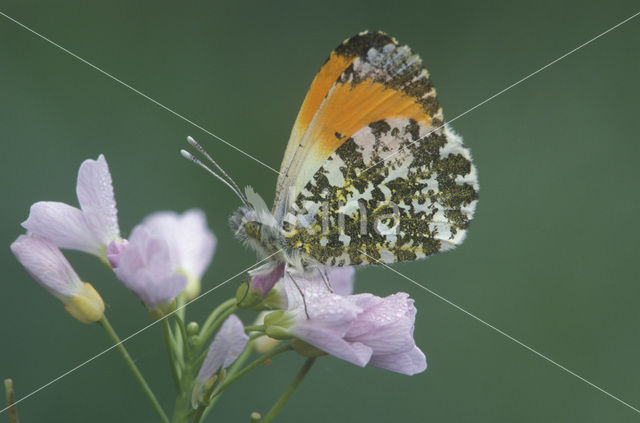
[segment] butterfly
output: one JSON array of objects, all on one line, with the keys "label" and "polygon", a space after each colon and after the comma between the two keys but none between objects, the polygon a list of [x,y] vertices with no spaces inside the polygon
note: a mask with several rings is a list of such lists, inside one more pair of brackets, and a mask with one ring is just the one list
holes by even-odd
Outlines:
[{"label": "butterfly", "polygon": [[251,273],[255,275],[292,271],[299,274],[325,267],[399,262],[419,259],[458,246],[464,239],[478,200],[477,173],[468,150],[460,137],[446,124],[435,91],[418,55],[383,32],[363,32],[346,40],[329,55],[313,81],[295,121],[280,169],[273,207],[270,211],[252,190],[243,194],[235,182],[207,155],[224,177],[215,175],[235,191],[244,204],[230,217],[231,228],[239,239],[253,247],[261,258],[269,258],[268,262]]}]

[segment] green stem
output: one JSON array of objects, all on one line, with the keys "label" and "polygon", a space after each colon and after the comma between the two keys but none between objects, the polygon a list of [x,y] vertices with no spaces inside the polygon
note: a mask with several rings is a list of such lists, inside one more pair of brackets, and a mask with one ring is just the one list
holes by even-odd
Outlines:
[{"label": "green stem", "polygon": [[244,332],[264,332],[265,330],[265,325],[255,325],[251,326],[245,326],[244,330],[246,331]]},{"label": "green stem", "polygon": [[177,390],[180,391],[180,374],[178,373],[177,362],[174,350],[175,341],[173,337],[169,323],[167,318],[164,318],[162,321],[163,336],[168,357],[169,365],[174,383]]},{"label": "green stem", "polygon": [[279,345],[273,348],[259,357],[251,363],[241,370],[234,374],[228,377],[219,387],[214,394],[214,398],[236,381],[255,368],[262,364],[267,360],[281,353],[292,349],[290,343],[284,343],[286,344]]},{"label": "green stem", "polygon": [[113,328],[108,321],[104,314],[100,321],[101,324],[120,352],[128,366],[136,378],[158,414],[163,423],[170,423],[168,418],[148,384],[134,362]]},{"label": "green stem", "polygon": [[[261,356],[239,372],[240,368],[249,357],[253,351],[254,348],[251,342],[250,342],[234,363],[229,369],[227,373],[227,377],[218,389],[215,390],[215,393],[209,404],[205,407],[199,407],[196,412],[196,417],[191,423],[198,423],[201,419],[205,418],[212,409],[213,405],[219,400],[220,396],[219,394],[231,384],[250,371],[254,369],[268,359],[273,357],[276,355],[291,349],[289,344],[280,345],[275,347]],[[253,336],[251,341],[256,338],[264,335],[260,334],[259,336]]]},{"label": "green stem", "polygon": [[181,338],[182,338],[183,348],[185,356],[185,361],[189,360],[190,356],[190,349],[189,342],[185,327],[184,322],[177,313],[174,313],[173,316],[176,321],[176,324],[179,330]]},{"label": "green stem", "polygon": [[172,420],[172,422],[177,423],[186,422],[191,414],[192,411],[191,406],[191,392],[193,388],[194,368],[191,363],[186,363],[185,366],[178,396],[176,398]]},{"label": "green stem", "polygon": [[[234,376],[252,354],[254,350],[254,345],[253,341],[257,338],[266,335],[262,334],[252,334],[246,347],[227,371],[226,376],[227,379]],[[209,412],[214,404],[221,397],[217,396],[211,400],[211,401],[204,416]]]},{"label": "green stem", "polygon": [[202,326],[200,332],[201,336],[199,338],[200,346],[206,342],[206,337],[202,336],[202,334],[209,333],[209,334],[213,331],[210,331],[210,327],[216,320],[220,314],[230,307],[236,306],[236,298],[232,298],[220,304],[216,309],[215,308],[212,312],[208,317],[205,322]]},{"label": "green stem", "polygon": [[193,423],[199,423],[203,418],[205,414],[205,411],[209,408],[201,405],[195,412],[192,422]]},{"label": "green stem", "polygon": [[12,379],[5,379],[4,383],[6,395],[6,400],[8,408],[8,415],[10,423],[19,423],[19,420],[17,412],[17,408],[15,404],[15,394],[13,388],[13,383]]},{"label": "green stem", "polygon": [[219,315],[218,318],[206,327],[203,327],[198,338],[198,347],[201,348],[207,341],[215,331],[219,325],[223,323],[226,318],[233,313],[239,308],[234,305]]},{"label": "green stem", "polygon": [[[180,361],[184,362],[183,345],[188,341],[181,339],[177,338],[182,338],[182,334],[178,326],[179,326],[178,320],[176,318],[175,323],[174,331],[173,331],[176,342],[174,351],[176,356],[180,359]],[[185,315],[186,311],[185,303],[185,299],[183,295],[179,295],[176,299],[176,310],[172,314],[175,318],[177,315],[180,319],[184,320]]]},{"label": "green stem", "polygon": [[315,357],[306,360],[306,361],[292,382],[289,386],[283,393],[274,405],[268,412],[261,421],[261,423],[267,423],[271,422],[284,406],[293,394],[304,378],[312,366],[315,360]]}]

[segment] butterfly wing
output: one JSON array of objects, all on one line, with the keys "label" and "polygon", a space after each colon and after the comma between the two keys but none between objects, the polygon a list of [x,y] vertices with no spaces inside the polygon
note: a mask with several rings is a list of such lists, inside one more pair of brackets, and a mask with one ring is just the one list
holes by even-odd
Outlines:
[{"label": "butterfly wing", "polygon": [[477,177],[471,158],[460,137],[443,124],[442,112],[433,89],[419,57],[384,34],[375,33],[375,37],[361,33],[341,46],[358,46],[355,56],[341,73],[320,102],[296,146],[288,145],[288,155],[284,161],[275,209],[285,212],[286,241],[290,247],[302,249],[316,261],[329,266],[383,262],[388,263],[418,259],[455,246],[462,242],[477,202]]},{"label": "butterfly wing", "polygon": [[[277,206],[287,207],[289,201],[284,197],[289,194],[288,189],[295,178],[297,170],[301,164],[305,163],[305,159],[312,159],[317,165],[316,170],[325,159],[326,155],[318,156],[314,150],[314,143],[309,141],[311,137],[311,132],[304,138],[311,123],[319,108],[338,79],[349,66],[359,57],[365,54],[371,47],[381,47],[395,41],[387,35],[379,32],[365,32],[346,40],[331,53],[314,79],[301,107],[293,127],[281,165],[280,172],[276,188],[275,203],[275,215],[282,214],[283,210],[277,210]],[[310,129],[317,130],[314,124]],[[289,195],[289,200],[293,197]]]}]

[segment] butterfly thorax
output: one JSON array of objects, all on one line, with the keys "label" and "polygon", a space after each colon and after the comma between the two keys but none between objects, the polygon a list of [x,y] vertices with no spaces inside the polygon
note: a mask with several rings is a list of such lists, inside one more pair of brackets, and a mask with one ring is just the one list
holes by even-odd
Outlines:
[{"label": "butterfly thorax", "polygon": [[291,248],[285,238],[282,227],[271,214],[265,211],[261,212],[252,208],[244,207],[239,207],[232,215],[230,219],[230,225],[236,237],[244,243],[254,249],[257,253],[260,259],[270,258],[270,261],[277,261],[286,263],[287,267],[293,270],[297,273],[302,274],[306,272],[308,268],[313,266],[313,262],[308,255],[304,254],[304,250],[297,248]]}]

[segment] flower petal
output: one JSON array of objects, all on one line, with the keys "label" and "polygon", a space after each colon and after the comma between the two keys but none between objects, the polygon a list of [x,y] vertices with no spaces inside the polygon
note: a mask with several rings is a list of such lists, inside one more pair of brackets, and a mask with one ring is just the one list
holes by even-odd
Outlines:
[{"label": "flower petal", "polygon": [[203,390],[206,383],[219,369],[229,367],[237,358],[244,349],[249,339],[244,330],[244,326],[242,322],[237,316],[232,314],[225,321],[220,328],[209,348],[206,358],[197,375],[192,395],[192,405],[196,409],[198,399]]},{"label": "flower petal", "polygon": [[155,234],[167,240],[170,250],[172,262],[176,270],[182,270],[196,279],[200,279],[211,262],[216,247],[216,239],[213,233],[208,229],[205,215],[201,210],[191,209],[180,215],[174,212],[158,212],[146,217],[142,224]]},{"label": "flower petal", "polygon": [[255,270],[261,271],[258,273],[252,273],[250,284],[251,290],[256,291],[263,297],[266,297],[267,295],[278,281],[283,277],[285,265],[284,262],[277,262],[269,261]]},{"label": "flower petal", "polygon": [[208,228],[205,213],[201,210],[195,209],[191,209],[182,214],[179,218],[179,223],[180,235],[177,239],[177,245],[179,250],[181,269],[200,280],[209,265],[213,257],[217,241],[215,236]]},{"label": "flower petal", "polygon": [[292,328],[291,332],[298,338],[329,354],[362,367],[368,363],[372,355],[373,351],[370,347],[360,343],[348,342],[334,330],[317,325],[303,323]]},{"label": "flower petal", "polygon": [[106,256],[107,260],[112,268],[113,269],[117,268],[119,264],[119,257],[121,253],[125,250],[128,244],[128,240],[125,239],[121,241],[117,240],[112,241],[107,247],[106,252]]},{"label": "flower petal", "polygon": [[87,159],[81,165],[78,174],[76,191],[80,206],[89,228],[105,248],[113,240],[120,238],[120,234],[117,216],[117,211],[113,188],[112,180],[106,160],[102,154],[95,160]]},{"label": "flower petal", "polygon": [[427,367],[426,358],[424,354],[418,347],[415,347],[407,352],[395,354],[373,356],[368,364],[370,365],[384,369],[408,375],[413,375],[425,371]]},{"label": "flower petal", "polygon": [[30,235],[20,235],[11,245],[11,249],[18,260],[26,269],[32,277],[48,291],[62,301],[66,303],[74,296],[83,290],[83,285],[79,278],[69,263],[59,249],[52,243],[46,239],[31,233]]},{"label": "flower petal", "polygon": [[114,270],[119,279],[130,289],[140,297],[146,305],[152,308],[159,304],[171,302],[184,288],[186,284],[186,276],[179,274],[175,274],[170,262],[169,248],[165,240],[154,236],[144,226],[138,225],[134,229],[126,247],[118,256],[118,265]]},{"label": "flower petal", "polygon": [[344,337],[350,327],[356,320],[358,315],[362,310],[347,298],[334,294],[329,294],[318,297],[309,296],[309,291],[305,291],[307,305],[308,319],[303,307],[290,311],[297,314],[296,324],[290,328],[290,332],[296,337],[332,355],[360,366],[366,365],[373,352],[371,348],[359,342],[347,342]]},{"label": "flower petal", "polygon": [[415,308],[412,301],[406,293],[397,293],[384,298],[377,297],[371,294],[363,294],[352,296],[353,302],[365,310],[358,317],[357,321],[352,325],[345,337],[348,341],[362,342],[374,349],[374,354],[388,354],[408,351],[414,347],[413,331],[415,316]]},{"label": "flower petal", "polygon": [[32,205],[27,220],[22,223],[22,226],[30,232],[48,239],[60,248],[72,249],[82,251],[100,256],[104,247],[99,239],[98,240],[88,226],[81,210],[63,203],[57,202],[39,202]]}]

